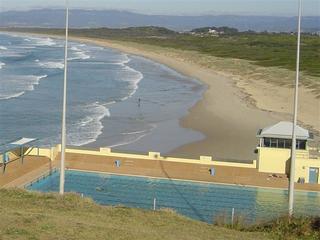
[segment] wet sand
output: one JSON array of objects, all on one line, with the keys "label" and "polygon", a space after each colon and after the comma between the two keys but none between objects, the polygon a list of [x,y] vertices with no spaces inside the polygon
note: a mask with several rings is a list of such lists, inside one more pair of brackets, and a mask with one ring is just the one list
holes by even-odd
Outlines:
[{"label": "wet sand", "polygon": [[[181,157],[198,157],[202,155],[208,155],[217,160],[233,161],[237,160],[250,162],[257,157],[254,153],[257,143],[256,134],[259,129],[284,120],[292,120],[292,112],[294,72],[285,69],[267,68],[254,65],[245,60],[217,58],[190,51],[184,51],[129,42],[115,41],[88,38],[72,37],[73,41],[95,44],[105,47],[112,48],[130,54],[141,56],[168,66],[187,76],[200,80],[208,87],[203,97],[180,122],[183,127],[193,129],[201,132],[207,137],[203,140],[179,147],[166,155]],[[315,83],[300,87],[299,116],[300,124],[312,131],[316,135],[316,140],[312,145],[319,145],[320,119],[320,95],[317,84],[318,78],[302,75],[302,81]]]},{"label": "wet sand", "polygon": [[[139,55],[166,65],[185,75],[195,78],[203,82],[207,86],[207,90],[204,95],[203,99],[191,109],[189,114],[181,120],[181,125],[186,128],[190,128],[202,132],[206,137],[204,140],[182,146],[169,153],[170,156],[197,157],[201,155],[206,155],[213,156],[214,159],[232,161],[232,160],[251,161],[256,158],[254,151],[257,144],[256,133],[259,129],[282,120],[291,120],[290,114],[277,108],[282,102],[277,103],[278,99],[273,102],[268,101],[268,104],[275,107],[277,111],[269,111],[268,105],[259,106],[256,102],[260,102],[258,97],[252,95],[252,92],[247,91],[231,76],[215,69],[193,61],[197,56],[192,57],[188,55],[190,53],[180,51],[176,52],[172,49],[156,48],[158,47],[122,42],[112,42],[104,40],[77,38],[72,39],[83,42],[88,42],[116,49],[131,54]],[[286,88],[284,93],[292,96],[292,89]],[[252,83],[251,88],[254,88],[254,83]],[[269,92],[268,88],[263,91]]]}]

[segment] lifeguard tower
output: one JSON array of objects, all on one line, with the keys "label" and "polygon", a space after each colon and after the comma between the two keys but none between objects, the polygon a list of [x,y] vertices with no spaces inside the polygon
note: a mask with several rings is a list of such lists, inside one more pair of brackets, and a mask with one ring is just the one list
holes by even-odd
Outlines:
[{"label": "lifeguard tower", "polygon": [[[259,172],[262,172],[276,174],[285,174],[289,177],[290,169],[290,161],[292,141],[292,133],[293,123],[283,121],[273,125],[259,130],[257,136],[259,139],[259,144],[257,148],[258,157],[257,162],[257,167]],[[296,155],[295,182],[306,183],[320,184],[319,170],[320,168],[320,160],[319,156],[310,156],[310,149],[308,144],[313,138],[309,131],[297,125],[296,132],[297,141],[296,146]]]}]

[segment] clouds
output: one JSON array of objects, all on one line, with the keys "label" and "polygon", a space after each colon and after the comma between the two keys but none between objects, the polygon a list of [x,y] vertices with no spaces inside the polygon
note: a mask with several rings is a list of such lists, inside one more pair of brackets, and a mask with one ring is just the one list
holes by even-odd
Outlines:
[{"label": "clouds", "polygon": [[[135,11],[135,12],[155,14],[171,14],[188,15],[211,14],[230,14],[253,15],[284,15],[289,16],[298,14],[297,13],[298,0],[89,0],[69,0],[71,8],[102,9],[111,9]],[[64,6],[65,0],[56,0],[52,1],[42,0],[0,0],[0,7],[2,11],[11,10],[24,10],[32,8],[60,8]],[[304,0],[304,15],[319,15],[320,5],[319,0]]]}]

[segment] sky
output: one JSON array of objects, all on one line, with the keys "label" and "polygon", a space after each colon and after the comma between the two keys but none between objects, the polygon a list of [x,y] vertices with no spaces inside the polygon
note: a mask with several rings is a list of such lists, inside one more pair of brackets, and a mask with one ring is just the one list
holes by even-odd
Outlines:
[{"label": "sky", "polygon": [[[95,9],[103,9],[124,10],[147,14],[181,15],[197,15],[212,14],[217,15],[226,14],[249,15],[293,16],[297,15],[298,0],[69,0],[70,8]],[[0,11],[17,10],[23,10],[43,8],[60,8],[64,6],[65,0],[0,0]],[[303,0],[303,11],[304,15],[320,16],[320,0]]]}]

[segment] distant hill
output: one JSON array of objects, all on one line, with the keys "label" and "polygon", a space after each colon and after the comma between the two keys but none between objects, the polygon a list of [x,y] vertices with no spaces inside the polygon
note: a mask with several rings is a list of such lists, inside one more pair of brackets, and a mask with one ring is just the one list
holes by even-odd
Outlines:
[{"label": "distant hill", "polygon": [[[178,31],[189,31],[193,29],[208,26],[212,26],[221,27],[226,26],[239,29],[239,31],[248,31],[246,30],[263,31],[290,32],[296,30],[297,17],[250,16],[239,16],[227,15],[213,16],[209,15],[203,16],[177,16],[145,15],[125,11],[107,10],[98,11],[96,10],[72,10],[70,14],[70,25],[74,28],[87,28],[98,27],[121,28],[143,26],[156,26],[163,27]],[[39,10],[2,12],[0,16],[0,27],[37,27],[60,28],[64,26],[64,10],[60,9],[41,9]],[[309,17],[304,17],[302,26],[304,31],[309,31],[316,32],[320,31],[320,16]]]},{"label": "distant hill", "polygon": [[213,30],[220,33],[231,34],[235,34],[239,32],[238,29],[234,28],[227,27],[223,26],[225,27],[206,27],[193,29],[191,32],[198,33],[207,33]]},{"label": "distant hill", "polygon": [[[162,27],[151,26],[147,27],[134,27],[117,29],[111,28],[71,28],[69,32],[71,36],[99,39],[116,40],[145,44],[153,46],[184,50],[185,51],[194,51],[211,56],[226,58],[244,59],[264,67],[279,67],[295,71],[296,65],[296,34],[286,33],[258,33],[250,31],[238,32],[236,29],[224,27],[219,28],[215,27],[207,27],[193,30],[194,32],[188,32],[180,33]],[[320,37],[310,34],[303,34],[302,42],[303,50],[301,57],[301,71],[311,76],[320,77],[320,63],[319,59]],[[0,28],[0,31],[7,31],[37,33],[55,35],[65,35],[64,28]]]}]

